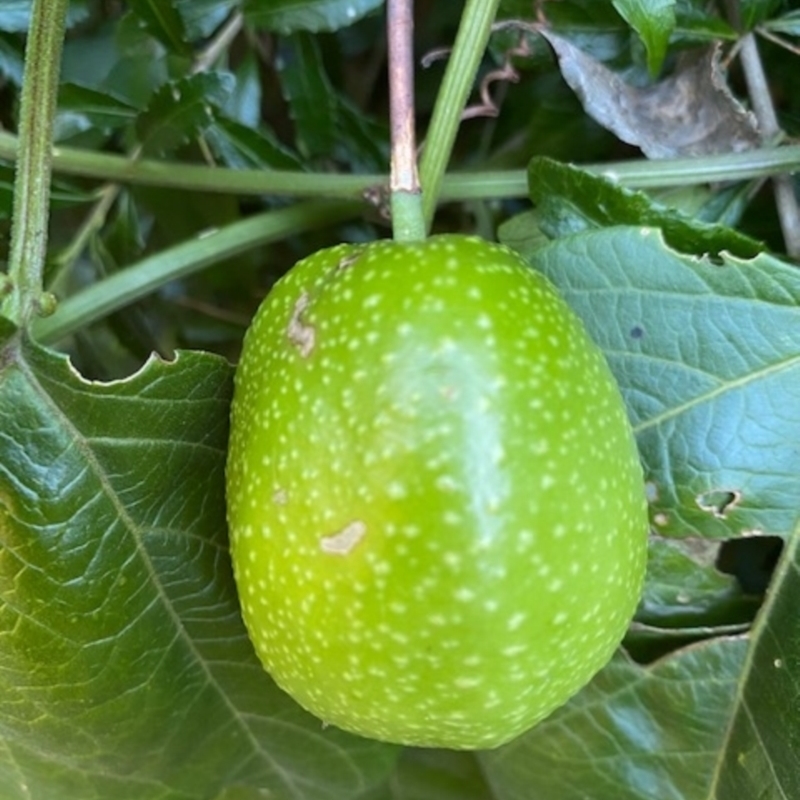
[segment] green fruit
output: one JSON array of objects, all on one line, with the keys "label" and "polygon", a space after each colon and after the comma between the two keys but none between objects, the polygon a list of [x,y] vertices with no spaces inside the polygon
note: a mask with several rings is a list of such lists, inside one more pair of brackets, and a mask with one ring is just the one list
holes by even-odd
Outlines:
[{"label": "green fruit", "polygon": [[235,385],[227,481],[232,553],[245,622],[262,663],[282,688],[327,723],[370,737],[413,745],[470,748],[495,747],[530,727],[568,699],[608,661],[628,626],[640,595],[645,564],[647,522],[641,470],[622,399],[599,350],[549,283],[510,250],[475,238],[447,234],[417,243],[380,242],[333,247],[301,261],[273,288],[246,336]]}]

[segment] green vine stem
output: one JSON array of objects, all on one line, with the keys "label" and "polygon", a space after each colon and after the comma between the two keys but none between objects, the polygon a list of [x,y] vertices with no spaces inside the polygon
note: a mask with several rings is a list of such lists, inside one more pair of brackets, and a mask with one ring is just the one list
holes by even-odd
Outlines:
[{"label": "green vine stem", "polygon": [[391,147],[390,194],[393,237],[398,241],[415,241],[424,239],[426,233],[417,167],[415,122],[414,73],[413,44],[414,40],[413,0],[387,0],[386,13],[388,50]]},{"label": "green vine stem", "polygon": [[420,163],[420,178],[423,194],[423,211],[427,228],[429,229],[439,200],[443,180],[461,119],[462,114],[473,88],[478,69],[484,55],[500,0],[467,0],[462,14],[461,21],[452,52],[449,57],[443,80],[437,96]]},{"label": "green vine stem", "polygon": [[[244,195],[272,195],[288,197],[360,200],[388,184],[388,176],[380,174],[343,175],[282,170],[245,170],[142,159],[132,162],[127,157],[73,148],[56,147],[53,152],[53,169],[59,174],[137,185],[159,186],[165,188]],[[648,160],[642,159],[578,165],[592,173],[606,176],[629,188],[663,188],[759,178],[800,171],[800,145],[780,145],[739,152],[693,158]],[[491,170],[448,174],[444,176],[438,201],[448,201],[527,196],[527,173],[523,170]],[[17,156],[18,138],[0,130],[0,158],[13,161]]]},{"label": "green vine stem", "polygon": [[34,0],[25,56],[25,65],[20,112],[19,136],[16,149],[17,165],[14,190],[13,214],[8,271],[10,291],[1,309],[6,317],[23,327],[47,304],[43,295],[43,273],[47,247],[53,130],[60,72],[60,64],[68,0]]},{"label": "green vine stem", "polygon": [[96,321],[159,288],[168,282],[204,269],[214,263],[247,251],[255,247],[314,229],[336,224],[363,213],[363,203],[310,201],[281,209],[261,213],[216,230],[208,231],[191,240],[162,251],[85,288],[61,302],[53,315],[36,321],[34,331],[38,340],[46,343],[57,341],[86,325]]}]

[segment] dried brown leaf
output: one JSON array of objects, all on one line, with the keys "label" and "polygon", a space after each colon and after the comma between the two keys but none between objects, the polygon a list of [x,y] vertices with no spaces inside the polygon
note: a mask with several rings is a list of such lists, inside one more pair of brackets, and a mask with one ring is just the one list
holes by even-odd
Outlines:
[{"label": "dried brown leaf", "polygon": [[579,98],[586,112],[621,140],[638,147],[650,158],[706,155],[716,153],[743,151],[758,146],[760,138],[756,119],[731,93],[720,60],[719,46],[686,52],[680,59],[674,72],[662,80],[643,88],[626,83],[622,77],[576,47],[569,41],[549,31],[539,29],[556,53],[563,77]]}]

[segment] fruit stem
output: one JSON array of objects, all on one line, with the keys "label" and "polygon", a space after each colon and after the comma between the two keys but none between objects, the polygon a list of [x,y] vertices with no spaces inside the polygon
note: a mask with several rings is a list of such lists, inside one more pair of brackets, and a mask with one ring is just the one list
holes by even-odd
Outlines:
[{"label": "fruit stem", "polygon": [[413,42],[413,0],[388,0],[386,13],[388,48],[391,143],[391,165],[390,178],[391,208],[393,235],[396,241],[414,241],[424,239],[426,227],[424,221],[416,155]]},{"label": "fruit stem", "polygon": [[68,0],[34,0],[25,54],[25,65],[21,100],[16,174],[14,189],[13,214],[8,271],[10,292],[2,306],[3,314],[20,326],[26,326],[32,317],[50,305],[43,293],[43,274],[47,247],[53,130],[59,81],[61,56]]}]

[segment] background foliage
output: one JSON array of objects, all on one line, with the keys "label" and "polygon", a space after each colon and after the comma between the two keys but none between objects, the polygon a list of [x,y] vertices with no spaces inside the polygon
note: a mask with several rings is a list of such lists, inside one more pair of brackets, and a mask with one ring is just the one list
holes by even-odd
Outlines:
[{"label": "background foliage", "polygon": [[[499,238],[519,250],[558,286],[605,352],[626,399],[646,469],[653,530],[647,588],[623,650],[572,702],[534,730],[496,752],[458,753],[394,748],[323,728],[278,690],[257,664],[241,623],[226,548],[222,475],[232,369],[245,327],[268,287],[298,258],[332,242],[389,236],[384,209],[388,152],[386,57],[381,0],[72,0],[63,62],[47,284],[63,304],[35,330],[47,350],[3,320],[0,327],[0,796],[9,800],[249,800],[272,798],[476,800],[777,799],[800,797],[800,532],[800,279],[790,241],[791,209],[776,208],[771,188],[753,165],[786,153],[748,111],[747,77],[735,55],[747,32],[755,31],[783,137],[792,139],[800,125],[797,59],[800,12],[782,0],[742,0],[738,3],[601,0],[503,0],[469,112],[461,126],[435,227]],[[30,3],[6,0],[0,8],[0,231],[8,239],[19,97]],[[417,0],[417,29],[419,129],[425,134],[462,4]],[[603,126],[622,96],[629,111],[624,128]],[[662,147],[678,161],[644,161]]]}]

